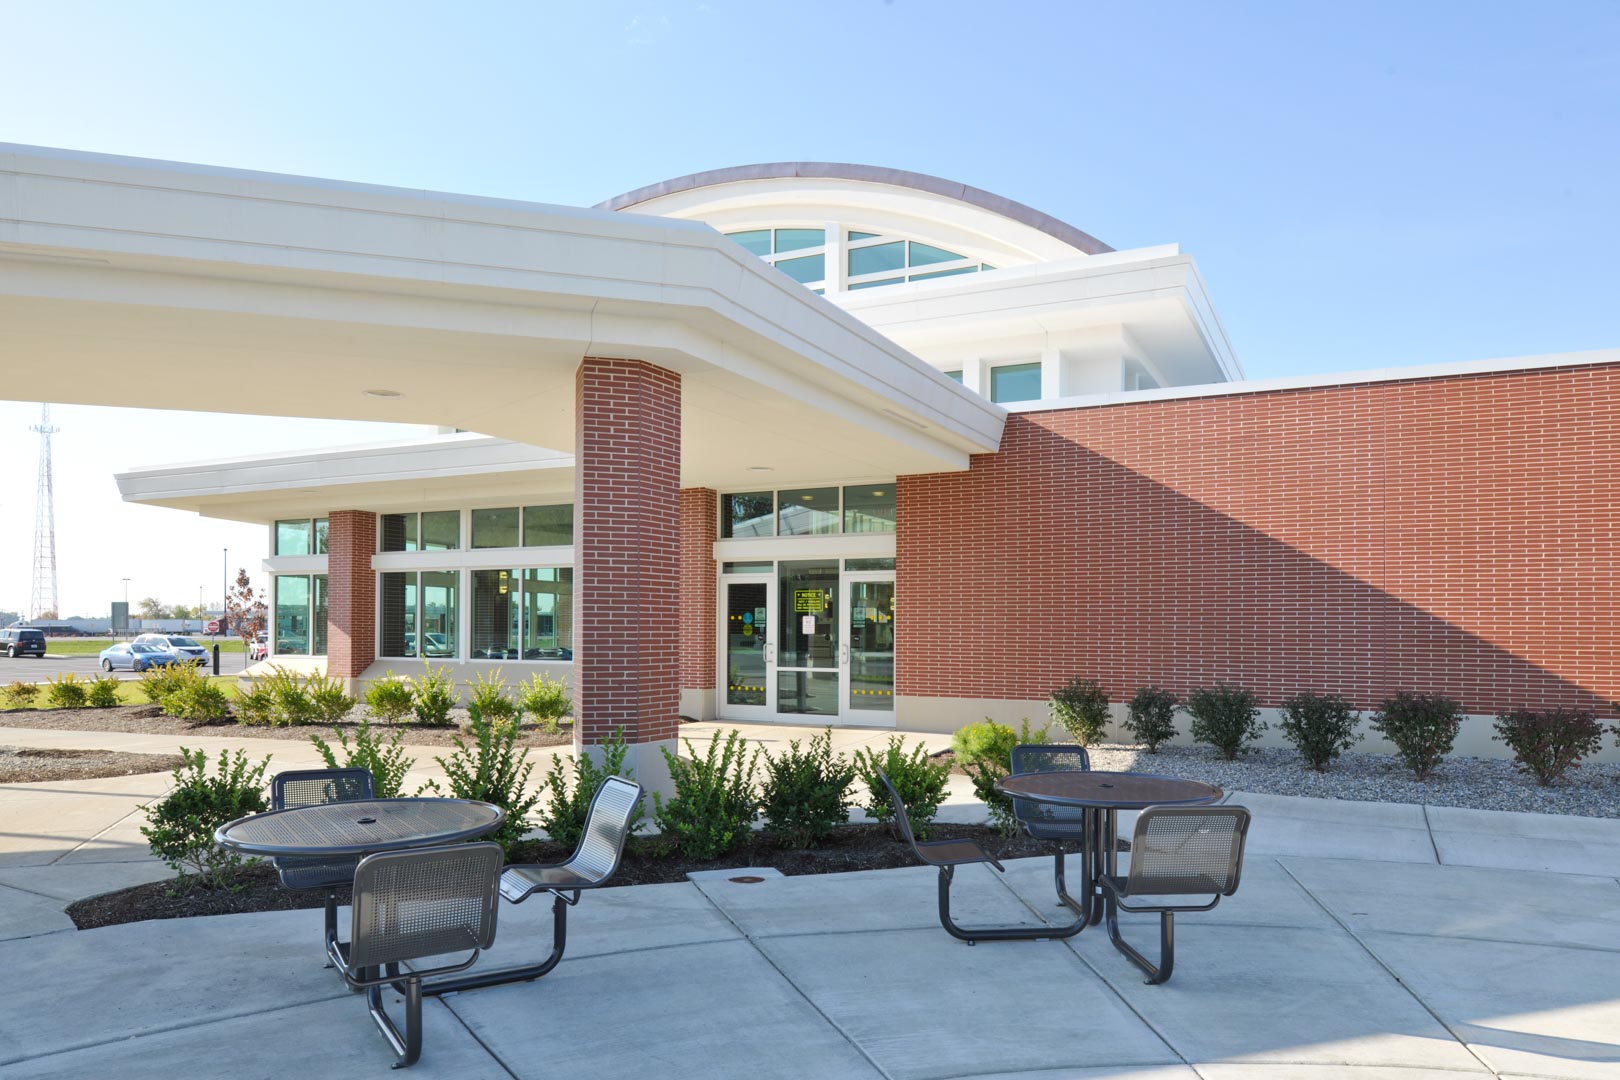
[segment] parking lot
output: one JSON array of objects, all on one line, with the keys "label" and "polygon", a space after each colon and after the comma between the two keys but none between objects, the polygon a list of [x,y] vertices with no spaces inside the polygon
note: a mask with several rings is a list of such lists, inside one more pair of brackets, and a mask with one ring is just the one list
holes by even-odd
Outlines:
[{"label": "parking lot", "polygon": [[[60,674],[71,673],[88,676],[101,673],[99,659],[95,654],[70,656],[50,653],[49,642],[45,658],[23,657],[9,658],[0,652],[0,685],[18,680],[26,682],[44,682]],[[236,674],[245,669],[244,656],[241,652],[227,652],[221,651],[220,674]],[[112,673],[116,677],[121,679],[140,678],[127,670]]]}]

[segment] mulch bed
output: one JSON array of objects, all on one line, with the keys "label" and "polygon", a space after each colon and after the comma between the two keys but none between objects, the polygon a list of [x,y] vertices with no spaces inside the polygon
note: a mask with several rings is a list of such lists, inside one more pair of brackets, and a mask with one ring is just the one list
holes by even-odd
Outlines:
[{"label": "mulch bed", "polygon": [[[747,867],[772,867],[789,876],[893,868],[920,865],[909,847],[896,839],[888,826],[865,824],[840,827],[823,846],[810,850],[784,850],[777,842],[757,831],[733,852],[707,863],[668,856],[658,837],[632,837],[614,880],[616,887],[686,881],[688,872]],[[238,891],[193,889],[177,894],[174,881],[159,881],[79,901],[65,909],[80,930],[152,919],[317,908],[325,903],[321,890],[291,891],[280,888],[273,868],[258,864],[245,870]],[[988,826],[935,824],[930,839],[969,838],[980,842],[994,858],[1051,855],[1052,846],[1022,835],[1007,839]],[[528,841],[517,846],[512,862],[561,862],[572,853],[548,841]],[[348,904],[348,889],[339,890],[340,903]]]},{"label": "mulch bed", "polygon": [[[9,727],[60,730],[80,730],[145,734],[194,735],[304,741],[313,733],[331,742],[338,730],[351,737],[364,713],[359,708],[339,725],[316,724],[296,726],[244,726],[231,719],[216,724],[198,724],[165,715],[157,705],[148,704],[97,708],[71,709],[22,709],[0,710],[0,728]],[[385,735],[394,730],[402,731],[407,745],[452,747],[452,737],[460,733],[457,727],[430,728],[412,724],[393,726],[376,723],[373,731]],[[572,732],[567,727],[554,736],[529,726],[520,731],[519,746],[548,746],[572,744]],[[465,711],[453,711],[452,718],[465,719]]]},{"label": "mulch bed", "polygon": [[95,749],[60,749],[19,747],[0,745],[0,783],[28,783],[90,779],[150,773],[170,772],[184,764],[178,755],[132,753]]}]

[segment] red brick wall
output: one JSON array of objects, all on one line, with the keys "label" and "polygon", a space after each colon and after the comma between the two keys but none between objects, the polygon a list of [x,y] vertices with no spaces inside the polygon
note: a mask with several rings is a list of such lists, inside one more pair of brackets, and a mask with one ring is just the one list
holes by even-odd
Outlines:
[{"label": "red brick wall", "polygon": [[714,689],[716,672],[717,572],[713,551],[718,532],[718,497],[714,489],[692,488],[680,490],[680,651],[679,662],[680,688],[691,690]]},{"label": "red brick wall", "polygon": [[376,576],[372,568],[372,556],[377,548],[377,515],[371,512],[344,510],[328,513],[328,675],[341,678],[358,677],[375,660]]},{"label": "red brick wall", "polygon": [[1223,678],[1251,687],[1270,705],[1305,688],[1340,693],[1365,708],[1394,690],[1445,691],[1476,712],[1561,703],[1604,709],[1620,692],[1620,367],[1609,365],[1208,397],[1012,415],[999,453],[975,457],[968,473],[905,477],[898,483],[898,692],[905,695],[1040,699],[1076,674],[1098,678],[1117,701],[1151,680],[1178,691]]},{"label": "red brick wall", "polygon": [[680,375],[640,361],[585,358],[576,377],[576,480],[575,659],[576,741],[586,745],[599,744],[621,726],[632,743],[674,738],[677,727],[680,551],[678,522],[681,431]]}]

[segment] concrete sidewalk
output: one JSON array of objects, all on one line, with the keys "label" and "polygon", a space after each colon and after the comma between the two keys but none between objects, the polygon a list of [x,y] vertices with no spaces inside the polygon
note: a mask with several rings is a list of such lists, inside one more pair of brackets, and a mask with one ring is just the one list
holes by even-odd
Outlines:
[{"label": "concrete sidewalk", "polygon": [[[1520,872],[1414,863],[1251,856],[1240,893],[1210,913],[1182,917],[1175,979],[1151,988],[1094,927],[1070,942],[959,943],[934,922],[934,872],[920,868],[733,883],[722,873],[694,883],[612,889],[589,895],[572,914],[567,959],[546,979],[429,1000],[424,1058],[411,1075],[427,1077],[537,1077],[852,1078],[1022,1080],[1454,1080],[1460,1076],[1620,1077],[1620,881],[1573,875],[1530,889]],[[135,924],[80,933],[54,933],[0,944],[0,1072],[9,1078],[205,1075],[326,1077],[388,1075],[391,1055],[357,998],[320,964],[318,911],[303,911]],[[957,910],[964,923],[1063,921],[1051,889],[1049,860],[1013,860],[1004,878],[978,866],[958,875]],[[484,962],[501,965],[543,954],[550,942],[547,905],[503,906],[497,946]],[[1143,947],[1155,943],[1152,918],[1132,918],[1125,932]]]}]

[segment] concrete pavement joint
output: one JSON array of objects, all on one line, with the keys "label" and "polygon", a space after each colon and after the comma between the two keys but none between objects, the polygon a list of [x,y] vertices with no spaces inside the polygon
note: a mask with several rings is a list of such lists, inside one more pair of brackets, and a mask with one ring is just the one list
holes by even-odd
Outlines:
[{"label": "concrete pavement joint", "polygon": [[[894,1080],[893,1076],[878,1063],[864,1047],[836,1022],[787,975],[770,955],[766,953],[750,933],[696,883],[691,886],[730,924],[731,924],[760,957],[823,1021],[852,1047],[856,1053],[872,1067],[877,1074],[889,1080]],[[806,934],[797,936],[819,936]]]},{"label": "concrete pavement joint", "polygon": [[255,1016],[263,1016],[309,1005],[332,1001],[348,1001],[352,997],[345,989],[344,993],[313,998],[267,1009],[249,1010],[231,1013],[218,1013],[197,1021],[177,1023],[165,1026],[155,1026],[133,1035],[121,1035],[105,1039],[93,1040],[55,1048],[45,1053],[0,1059],[0,1066],[12,1065],[111,1044],[128,1042],[145,1037],[207,1026],[224,1021]]},{"label": "concrete pavement joint", "polygon": [[[512,1070],[496,1052],[481,1039],[477,1033],[455,1009],[451,1002],[440,996],[438,1002],[463,1028],[476,1044],[489,1055],[496,1064],[514,1080],[520,1080],[518,1074]],[[458,995],[447,995],[452,998]]]},{"label": "concrete pavement joint", "polygon": [[1435,857],[1436,864],[1444,865],[1429,815],[1427,802],[1421,804],[1425,826]]},{"label": "concrete pavement joint", "polygon": [[[1466,1039],[1404,980],[1342,919],[1298,878],[1285,864],[1278,860],[1277,865],[1330,918],[1382,969],[1403,989],[1445,1030],[1492,1076],[1499,1078],[1502,1074],[1489,1065]],[[1435,935],[1410,935],[1432,937]]]}]

